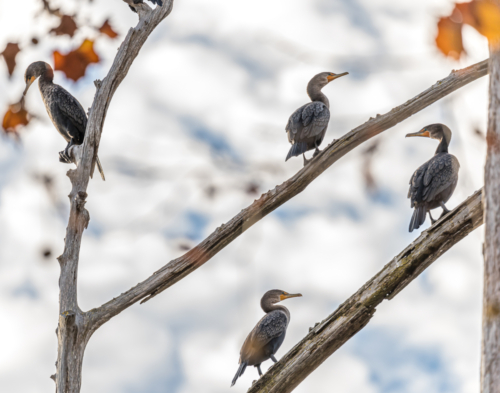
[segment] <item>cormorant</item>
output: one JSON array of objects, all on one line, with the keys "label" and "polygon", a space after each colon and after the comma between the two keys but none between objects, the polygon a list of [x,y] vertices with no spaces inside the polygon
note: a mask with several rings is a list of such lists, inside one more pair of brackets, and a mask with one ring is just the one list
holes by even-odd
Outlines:
[{"label": "cormorant", "polygon": [[338,78],[348,74],[348,72],[337,74],[329,72],[323,72],[314,76],[309,82],[307,86],[307,93],[312,102],[304,105],[296,110],[289,118],[286,128],[288,139],[292,146],[289,151],[285,161],[292,157],[303,154],[304,160],[304,167],[310,160],[306,159],[304,153],[315,148],[314,157],[321,151],[318,148],[322,142],[325,135],[330,117],[329,104],[329,100],[321,91],[322,88],[332,81]]},{"label": "cormorant", "polygon": [[450,142],[452,134],[451,130],[445,125],[441,124],[433,124],[425,127],[419,132],[407,134],[406,137],[420,136],[439,140],[440,142],[435,153],[434,157],[425,163],[416,170],[410,180],[410,185],[408,196],[411,200],[411,206],[414,210],[412,218],[409,227],[410,232],[420,227],[424,222],[428,211],[432,225],[435,221],[431,215],[431,210],[441,206],[443,210],[441,217],[449,212],[445,205],[453,193],[456,187],[458,179],[458,173],[460,165],[458,159],[454,156],[448,153],[448,146]]},{"label": "cormorant", "polygon": [[[39,87],[48,114],[54,125],[58,131],[68,143],[64,151],[59,152],[59,161],[65,163],[71,163],[68,150],[72,145],[79,145],[83,143],[87,122],[87,116],[83,108],[76,98],[59,85],[53,83],[54,73],[50,65],[42,61],[31,63],[25,73],[25,77],[26,87],[23,94],[23,99],[32,83],[40,76]],[[99,158],[96,157],[97,166],[103,180],[105,180],[104,173]]]},{"label": "cormorant", "polygon": [[290,294],[281,290],[270,290],[264,294],[261,300],[261,308],[267,313],[257,324],[247,337],[240,351],[240,365],[232,381],[231,387],[235,384],[237,380],[244,372],[247,366],[255,366],[258,370],[259,376],[263,376],[260,367],[261,363],[269,359],[276,363],[277,361],[274,355],[284,341],[287,327],[290,320],[290,312],[286,307],[274,304],[286,299],[303,296],[300,294]]},{"label": "cormorant", "polygon": [[[133,6],[133,4],[136,4],[143,3],[143,0],[123,0],[130,5],[129,6],[129,7],[132,11],[137,13],[136,9]],[[151,2],[160,6],[164,5],[163,4],[162,0],[148,0]]]}]

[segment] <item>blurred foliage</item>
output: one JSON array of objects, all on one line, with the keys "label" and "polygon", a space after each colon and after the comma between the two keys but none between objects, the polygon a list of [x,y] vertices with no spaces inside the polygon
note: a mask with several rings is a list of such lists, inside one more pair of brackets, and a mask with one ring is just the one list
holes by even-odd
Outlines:
[{"label": "blurred foliage", "polygon": [[500,0],[474,0],[466,3],[456,3],[451,15],[440,19],[438,23],[438,34],[436,38],[436,45],[442,53],[457,60],[466,52],[463,46],[462,33],[462,28],[464,24],[470,25],[489,40],[489,44],[496,45],[500,44]]},{"label": "blurred foliage", "polygon": [[84,76],[87,68],[90,64],[99,62],[100,58],[93,49],[94,42],[87,39],[75,50],[71,51],[65,55],[62,54],[56,50],[53,54],[54,58],[54,69],[64,72],[67,78],[77,81],[79,79]]},{"label": "blurred foliage", "polygon": [[[101,27],[93,26],[78,20],[78,15],[66,15],[58,8],[53,7],[50,0],[41,0],[41,9],[37,16],[44,15],[58,20],[57,27],[50,29],[47,34],[40,37],[20,37],[18,43],[8,43],[5,49],[0,54],[6,61],[9,78],[13,75],[16,68],[16,57],[19,52],[28,50],[33,46],[37,45],[48,36],[56,47],[62,42],[50,35],[67,37],[78,40],[77,33],[84,27],[90,27],[96,33],[95,37],[85,38],[75,43],[75,49],[63,54],[55,48],[53,49],[54,69],[63,72],[67,78],[76,82],[86,74],[87,68],[90,64],[100,63],[101,58],[94,50],[94,44],[102,35],[112,39],[118,37],[118,33],[113,30],[108,18]],[[18,103],[9,105],[4,114],[2,126],[5,134],[14,136],[16,140],[20,139],[19,131],[30,122],[31,116],[28,109],[24,107],[24,101],[19,99]],[[40,60],[49,62],[48,59],[33,59],[33,61]],[[88,3],[92,3],[92,0],[84,0]],[[77,4],[83,2],[78,0]],[[26,44],[21,43],[25,40]]]}]

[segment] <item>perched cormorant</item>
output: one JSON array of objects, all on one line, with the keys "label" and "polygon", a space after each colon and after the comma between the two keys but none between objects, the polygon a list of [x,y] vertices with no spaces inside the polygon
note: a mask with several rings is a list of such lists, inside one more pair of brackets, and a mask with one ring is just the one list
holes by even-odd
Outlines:
[{"label": "perched cormorant", "polygon": [[[58,131],[68,143],[64,151],[59,152],[59,162],[71,163],[68,150],[72,145],[79,145],[83,143],[87,122],[87,116],[83,108],[76,98],[59,85],[53,83],[54,73],[50,65],[42,61],[38,61],[31,64],[26,70],[25,75],[26,88],[23,94],[23,99],[32,83],[40,76],[39,87],[48,114],[54,125]],[[103,180],[105,180],[104,172],[98,157],[96,157],[97,166]]]},{"label": "perched cormorant", "polygon": [[430,210],[434,209],[440,206],[443,210],[441,217],[449,212],[445,205],[453,193],[456,187],[458,179],[458,173],[460,165],[458,159],[454,156],[448,153],[448,146],[450,142],[452,134],[451,130],[445,125],[441,124],[433,124],[425,127],[419,132],[407,134],[406,137],[420,136],[439,140],[440,142],[433,158],[425,163],[416,170],[410,180],[410,185],[408,196],[411,200],[411,207],[415,209],[409,226],[409,232],[419,228],[424,222],[428,211],[432,225],[435,221],[431,215]]},{"label": "perched cormorant", "polygon": [[290,320],[290,312],[286,307],[274,304],[286,299],[303,296],[300,294],[290,294],[281,290],[270,290],[264,294],[261,300],[261,308],[267,313],[257,324],[247,337],[240,351],[240,365],[232,381],[231,387],[235,384],[237,380],[244,372],[247,366],[255,366],[258,370],[259,376],[263,376],[260,367],[261,363],[269,359],[276,363],[277,361],[274,355],[284,341],[287,327]]},{"label": "perched cormorant", "polygon": [[314,157],[320,152],[318,148],[322,142],[325,135],[330,117],[329,104],[329,100],[320,90],[331,81],[348,74],[348,72],[337,74],[329,72],[323,72],[314,76],[309,82],[307,86],[307,93],[312,102],[304,105],[296,110],[289,118],[286,128],[288,139],[292,146],[289,151],[285,161],[292,157],[303,154],[305,166],[310,160],[306,159],[304,153],[315,148]]},{"label": "perched cormorant", "polygon": [[[133,4],[138,4],[143,3],[143,0],[124,0],[125,2],[129,4],[129,8],[133,11],[137,13],[136,9],[133,6]],[[163,4],[162,0],[148,0],[151,2],[160,6],[164,5]]]}]

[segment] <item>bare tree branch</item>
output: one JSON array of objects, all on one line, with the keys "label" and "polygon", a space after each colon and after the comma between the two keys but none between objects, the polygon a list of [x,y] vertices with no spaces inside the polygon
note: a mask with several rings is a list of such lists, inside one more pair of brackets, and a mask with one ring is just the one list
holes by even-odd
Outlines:
[{"label": "bare tree branch", "polygon": [[338,308],[335,312],[311,329],[308,335],[293,348],[261,378],[252,386],[248,393],[289,393],[343,344],[368,324],[378,305],[385,299],[391,299],[424,271],[432,263],[454,245],[483,223],[482,193],[480,189],[455,209],[421,234],[418,238],[391,261],[384,268]]},{"label": "bare tree branch", "polygon": [[482,345],[481,376],[481,393],[500,393],[500,46],[490,44],[490,77],[489,100],[489,115],[487,137],[487,155],[485,169],[485,182],[484,203],[485,207],[484,284]]},{"label": "bare tree branch", "polygon": [[147,279],[116,298],[96,309],[91,310],[92,316],[97,328],[111,318],[138,301],[146,301],[152,298],[195,270],[209,260],[246,230],[265,216],[301,192],[316,178],[339,159],[362,143],[390,128],[447,95],[467,84],[487,74],[488,70],[488,59],[467,68],[453,72],[448,76],[404,104],[395,108],[385,115],[379,115],[348,133],[338,140],[334,141],[308,165],[287,181],[263,195],[251,205],[243,210],[228,222],[220,227],[197,246],[182,256],[171,261]]},{"label": "bare tree branch", "polygon": [[171,11],[173,4],[173,0],[164,1],[163,7],[158,7],[153,11],[145,4],[140,4],[137,9],[140,19],[138,25],[130,30],[120,48],[112,66],[106,78],[101,82],[96,83],[97,91],[92,106],[83,145],[76,147],[72,150],[73,158],[77,163],[77,169],[68,171],[68,175],[72,184],[72,189],[69,196],[70,202],[70,215],[66,235],[64,253],[58,258],[61,269],[59,284],[60,288],[60,314],[57,332],[58,338],[58,350],[57,371],[54,378],[57,392],[62,393],[79,393],[81,384],[81,373],[84,350],[87,342],[93,332],[88,315],[79,309],[77,301],[77,279],[79,254],[83,231],[87,227],[89,220],[89,214],[85,207],[88,182],[93,170],[106,113],[113,95],[119,85],[126,75],[132,63],[145,41],[154,29]]}]

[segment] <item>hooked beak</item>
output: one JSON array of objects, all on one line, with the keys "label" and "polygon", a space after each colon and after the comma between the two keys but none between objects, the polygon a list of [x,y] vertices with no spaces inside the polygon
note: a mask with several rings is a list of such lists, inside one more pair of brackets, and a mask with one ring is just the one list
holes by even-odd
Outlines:
[{"label": "hooked beak", "polygon": [[25,96],[28,90],[31,85],[36,79],[34,76],[32,77],[31,78],[28,82],[27,81],[26,87],[23,93],[23,96]]},{"label": "hooked beak", "polygon": [[280,295],[280,301],[282,301],[289,298],[298,297],[302,297],[302,294],[298,293],[299,294],[291,294],[285,293],[287,294]]},{"label": "hooked beak", "polygon": [[418,136],[425,137],[429,137],[430,139],[430,135],[429,131],[423,129],[418,132],[414,133],[410,133],[405,136],[408,137],[414,137]]},{"label": "hooked beak", "polygon": [[348,72],[343,72],[345,73],[330,75],[332,76],[327,76],[327,80],[330,82],[343,76],[348,75]]}]

